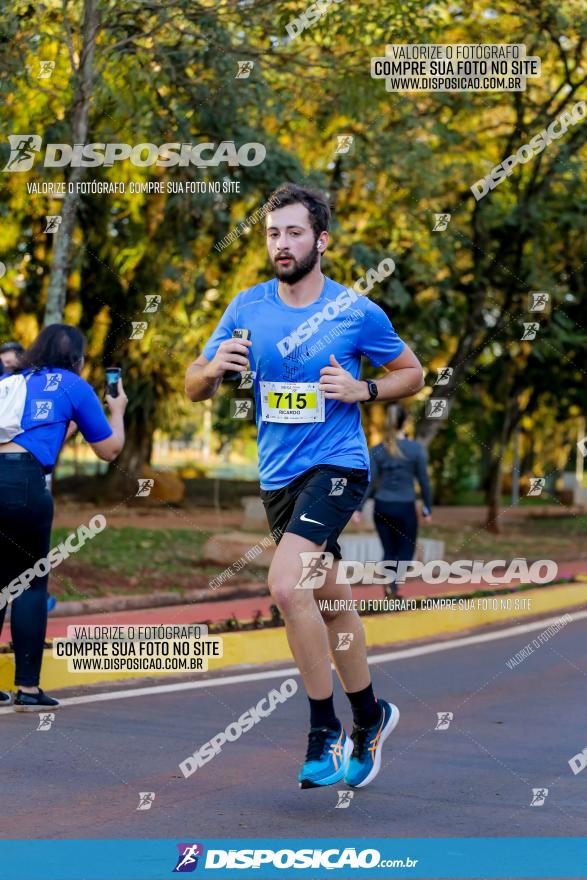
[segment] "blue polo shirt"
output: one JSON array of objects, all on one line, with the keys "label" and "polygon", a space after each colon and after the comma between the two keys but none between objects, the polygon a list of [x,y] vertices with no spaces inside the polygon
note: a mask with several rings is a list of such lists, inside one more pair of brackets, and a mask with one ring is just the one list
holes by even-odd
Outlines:
[{"label": "blue polo shirt", "polygon": [[325,422],[290,424],[262,421],[259,381],[296,383],[320,381],[320,369],[330,364],[330,354],[356,378],[360,379],[361,357],[366,356],[378,368],[400,355],[405,346],[382,309],[366,297],[347,292],[346,287],[326,277],[320,297],[310,305],[299,307],[288,306],[278,295],[278,280],[274,278],[239,293],[227,308],[202,353],[209,361],[214,357],[221,342],[230,338],[235,327],[249,329],[252,345],[249,351],[250,369],[256,372],[254,384],[261,489],[270,490],[283,487],[309,468],[323,463],[369,470],[369,454],[361,422],[360,403],[351,404],[331,399],[325,400]]},{"label": "blue polo shirt", "polygon": [[[60,368],[45,367],[37,371],[25,370],[21,375],[28,376],[26,402],[21,422],[22,432],[13,438],[14,442],[33,454],[47,471],[53,468],[65,438],[69,422],[75,421],[87,443],[96,443],[108,438],[113,433],[94,389],[76,373]],[[7,375],[0,377],[0,382],[8,379]]]}]

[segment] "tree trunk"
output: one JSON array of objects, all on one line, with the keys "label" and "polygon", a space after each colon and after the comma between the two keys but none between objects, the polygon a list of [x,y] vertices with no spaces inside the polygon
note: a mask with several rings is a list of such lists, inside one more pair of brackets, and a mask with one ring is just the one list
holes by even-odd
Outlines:
[{"label": "tree trunk", "polygon": [[497,535],[501,532],[499,520],[503,471],[503,459],[514,429],[518,423],[521,415],[517,396],[512,396],[507,400],[502,427],[501,435],[497,445],[497,450],[490,467],[489,481],[487,497],[487,511],[485,527],[487,531]]},{"label": "tree trunk", "polygon": [[[65,307],[67,286],[70,266],[73,236],[77,214],[78,195],[75,191],[75,184],[84,177],[85,167],[71,167],[67,180],[68,185],[62,202],[61,219],[52,254],[51,274],[48,289],[44,326],[62,322]],[[99,0],[85,0],[82,30],[82,45],[80,61],[76,68],[72,58],[74,74],[74,89],[72,131],[73,144],[85,144],[87,139],[90,104],[94,83],[94,60],[97,34],[100,27]],[[69,183],[73,184],[74,192],[69,192]]]}]

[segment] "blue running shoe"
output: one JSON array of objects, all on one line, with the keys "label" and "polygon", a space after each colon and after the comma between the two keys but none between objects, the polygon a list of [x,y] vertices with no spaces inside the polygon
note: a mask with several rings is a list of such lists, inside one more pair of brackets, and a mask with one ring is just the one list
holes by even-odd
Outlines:
[{"label": "blue running shoe", "polygon": [[379,698],[378,703],[382,709],[382,717],[377,723],[368,728],[354,726],[351,736],[354,746],[351,757],[344,778],[345,783],[356,788],[363,787],[370,783],[376,776],[380,770],[382,746],[384,741],[394,729],[399,721],[400,713],[396,706]]},{"label": "blue running shoe", "polygon": [[308,740],[308,747],[304,764],[299,776],[299,786],[303,789],[328,785],[340,782],[343,778],[346,767],[352,748],[352,743],[341,725],[337,731],[330,728],[311,728]]}]

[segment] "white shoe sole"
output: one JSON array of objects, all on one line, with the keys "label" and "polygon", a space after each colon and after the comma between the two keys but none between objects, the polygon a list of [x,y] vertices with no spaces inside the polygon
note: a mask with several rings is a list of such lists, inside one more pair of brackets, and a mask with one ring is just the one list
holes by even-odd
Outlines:
[{"label": "white shoe sole", "polygon": [[382,747],[384,742],[393,731],[399,722],[400,714],[399,710],[396,705],[389,703],[392,713],[389,720],[381,733],[380,741],[376,753],[373,766],[370,772],[363,781],[355,785],[348,783],[351,787],[356,788],[366,787],[377,775],[380,771]]}]

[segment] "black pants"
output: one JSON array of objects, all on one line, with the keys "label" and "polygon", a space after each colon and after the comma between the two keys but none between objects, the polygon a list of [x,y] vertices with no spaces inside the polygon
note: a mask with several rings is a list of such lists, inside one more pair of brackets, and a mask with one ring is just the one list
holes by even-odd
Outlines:
[{"label": "black pants", "polygon": [[[46,486],[45,475],[41,466],[33,456],[15,460],[12,454],[0,454],[0,590],[48,554],[53,516],[53,499]],[[47,622],[47,592],[48,574],[32,579],[29,586],[11,602],[11,633],[16,665],[15,685],[28,687],[39,684]],[[3,607],[0,611],[0,634],[7,608],[2,596]]]},{"label": "black pants", "polygon": [[418,527],[417,515],[415,502],[383,502],[376,500],[374,510],[374,523],[384,549],[384,560],[405,561],[410,561],[414,558]]}]

